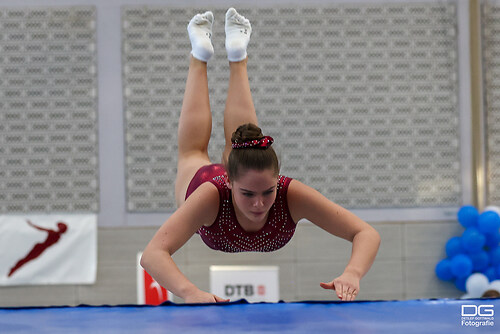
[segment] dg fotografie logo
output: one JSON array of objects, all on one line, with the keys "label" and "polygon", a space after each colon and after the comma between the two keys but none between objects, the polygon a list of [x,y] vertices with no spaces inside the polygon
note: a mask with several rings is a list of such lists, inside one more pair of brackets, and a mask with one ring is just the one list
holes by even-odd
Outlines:
[{"label": "dg fotografie logo", "polygon": [[461,317],[462,315],[461,324],[462,326],[473,327],[494,326],[494,305],[461,305]]}]

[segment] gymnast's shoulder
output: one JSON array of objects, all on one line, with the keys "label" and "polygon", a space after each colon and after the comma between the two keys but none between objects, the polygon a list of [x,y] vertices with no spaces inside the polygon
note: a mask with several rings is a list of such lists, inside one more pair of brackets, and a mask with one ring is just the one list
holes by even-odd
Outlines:
[{"label": "gymnast's shoulder", "polygon": [[289,210],[293,220],[297,222],[302,219],[310,219],[312,214],[316,211],[317,212],[325,207],[334,204],[319,192],[313,188],[295,179],[293,179],[288,186],[287,199]]},{"label": "gymnast's shoulder", "polygon": [[219,191],[215,185],[210,182],[204,182],[194,191],[188,197],[183,205],[181,205],[177,211],[181,216],[190,216],[185,219],[192,219],[199,222],[204,222],[200,225],[209,226],[216,220],[219,209],[220,200]]}]

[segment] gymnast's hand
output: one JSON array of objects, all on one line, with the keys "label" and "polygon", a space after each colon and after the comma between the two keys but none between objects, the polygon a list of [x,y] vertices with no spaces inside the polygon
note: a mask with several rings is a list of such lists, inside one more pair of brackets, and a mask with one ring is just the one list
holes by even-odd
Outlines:
[{"label": "gymnast's hand", "polygon": [[189,295],[184,298],[185,303],[212,303],[227,302],[231,301],[228,299],[224,299],[215,295],[198,289],[198,290]]},{"label": "gymnast's hand", "polygon": [[320,286],[325,289],[335,290],[339,299],[343,301],[351,301],[355,299],[359,291],[359,286],[360,278],[356,274],[349,272],[344,272],[342,275],[336,278],[332,281],[328,283],[320,283]]}]

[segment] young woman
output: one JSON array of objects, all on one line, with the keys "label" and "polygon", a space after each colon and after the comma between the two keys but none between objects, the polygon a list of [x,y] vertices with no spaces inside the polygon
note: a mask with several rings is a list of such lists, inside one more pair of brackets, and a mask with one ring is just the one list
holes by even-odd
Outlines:
[{"label": "young woman", "polygon": [[213,14],[208,12],[194,16],[187,27],[192,47],[190,63],[178,132],[178,170],[175,193],[178,208],[157,232],[144,251],[140,264],[155,278],[158,283],[189,303],[209,303],[226,301],[219,297],[199,289],[181,273],[171,256],[197,232],[210,248],[227,252],[256,251],[266,252],[280,249],[292,238],[297,221],[307,219],[331,234],[349,240],[353,243],[351,258],[342,274],[328,283],[319,283],[322,288],[335,290],[338,297],[344,301],[354,300],[359,291],[360,279],[367,273],[375,258],[380,242],[379,234],[369,225],[350,212],[330,201],[318,192],[298,181],[279,175],[279,162],[272,147],[273,139],[262,134],[259,128],[250,90],[247,72],[247,47],[252,29],[249,21],[231,8],[226,12],[225,31],[230,73],[228,93],[224,114],[224,127],[226,143],[222,158],[222,164],[212,164],[207,153],[212,124],[208,90],[207,63],[214,51],[211,43]]}]

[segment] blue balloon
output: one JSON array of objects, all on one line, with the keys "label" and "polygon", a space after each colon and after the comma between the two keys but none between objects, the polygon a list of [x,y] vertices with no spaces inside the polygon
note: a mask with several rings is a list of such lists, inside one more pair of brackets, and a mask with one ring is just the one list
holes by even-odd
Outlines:
[{"label": "blue balloon", "polygon": [[454,278],[454,276],[451,269],[451,261],[448,259],[444,259],[437,263],[437,264],[435,268],[435,272],[438,278],[444,281],[448,281]]},{"label": "blue balloon", "polygon": [[472,261],[473,265],[473,271],[476,272],[482,271],[487,269],[490,262],[489,256],[487,252],[485,251],[480,251],[480,252],[472,254],[469,255]]},{"label": "blue balloon", "polygon": [[468,277],[469,276],[464,276],[466,277],[458,277],[455,281],[455,286],[460,290],[464,292],[466,292],[466,281]]},{"label": "blue balloon", "polygon": [[454,276],[458,278],[467,277],[472,273],[473,265],[472,261],[469,256],[462,254],[458,254],[460,255],[457,255],[451,259],[451,270]]},{"label": "blue balloon", "polygon": [[480,232],[484,234],[489,233],[498,233],[498,231],[500,227],[500,217],[497,212],[491,211],[486,211],[482,213],[481,214],[478,219],[478,228]]},{"label": "blue balloon", "polygon": [[463,253],[463,251],[461,243],[461,238],[459,237],[452,237],[447,242],[445,247],[447,256],[451,258],[458,254]]},{"label": "blue balloon", "polygon": [[486,240],[485,246],[486,246],[491,250],[498,247],[500,243],[500,233],[496,232],[496,233],[489,234],[485,234]]},{"label": "blue balloon", "polygon": [[478,211],[474,206],[468,205],[460,208],[457,215],[459,223],[464,227],[466,228],[476,226],[478,221],[479,216],[479,212]]},{"label": "blue balloon", "polygon": [[474,253],[478,252],[482,250],[486,242],[486,238],[483,234],[479,232],[479,230],[473,227],[468,227],[463,233],[461,239],[462,243],[462,247],[469,253]]},{"label": "blue balloon", "polygon": [[497,279],[497,277],[495,267],[488,267],[483,273],[488,279],[491,282]]},{"label": "blue balloon", "polygon": [[490,259],[490,263],[492,266],[496,266],[500,265],[500,247],[497,247],[489,252]]}]

